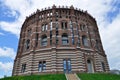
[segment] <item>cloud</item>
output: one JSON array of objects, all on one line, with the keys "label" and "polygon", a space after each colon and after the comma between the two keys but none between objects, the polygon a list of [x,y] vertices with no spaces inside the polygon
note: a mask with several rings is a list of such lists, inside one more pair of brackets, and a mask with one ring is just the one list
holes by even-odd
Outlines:
[{"label": "cloud", "polygon": [[1,21],[0,24],[0,28],[5,31],[7,31],[11,33],[17,35],[15,36],[19,36],[20,31],[20,27],[21,27],[19,22],[9,22]]},{"label": "cloud", "polygon": [[111,68],[111,69],[116,68],[116,69],[120,69],[118,65],[119,64],[120,64],[119,60],[120,62],[120,42],[119,44],[120,40],[120,34],[119,36],[120,25],[120,21],[119,23],[120,19],[120,13],[118,13],[118,14],[111,23],[107,23],[107,24],[106,28],[105,26],[100,28],[102,29],[100,30],[101,34],[101,39],[102,37],[104,47],[106,51],[106,53],[108,57]]},{"label": "cloud", "polygon": [[[9,15],[13,16],[17,15],[16,11],[20,14],[18,18],[17,18],[15,22],[0,22],[1,26],[1,30],[2,29],[6,31],[10,32],[18,36],[19,34],[20,28],[26,17],[27,16],[36,11],[36,9],[39,9],[47,7],[51,6],[50,7],[54,4],[58,6],[59,5],[63,6],[61,5],[69,6],[73,5],[78,8],[85,9],[83,10],[88,10],[88,12],[92,14],[95,18],[98,18],[96,19],[100,21],[97,22],[99,22],[103,20],[103,15],[105,15],[105,13],[109,11],[111,7],[110,4],[113,1],[111,0],[106,0],[108,1],[102,0],[97,1],[95,0],[91,0],[93,1],[87,0],[73,0],[75,1],[71,0],[72,1],[67,0],[56,0],[58,1],[52,0],[35,0],[37,1],[31,0],[18,0],[20,1],[16,0],[3,0],[3,5],[7,5],[5,6],[9,7],[10,10]],[[93,4],[93,2],[96,4],[92,5],[90,4]],[[67,2],[69,1],[69,3]],[[41,3],[42,1],[42,5]],[[11,15],[12,14],[14,15]]]},{"label": "cloud", "polygon": [[1,48],[0,46],[0,57],[8,57],[12,59],[16,58],[15,57],[15,55],[16,51],[15,53],[14,49],[6,47]]},{"label": "cloud", "polygon": [[0,35],[4,35],[4,34],[0,32]]},{"label": "cloud", "polygon": [[15,10],[11,11],[9,10],[3,13],[4,16],[13,17],[16,19],[18,18],[18,14]]},{"label": "cloud", "polygon": [[9,62],[5,63],[0,62],[0,70],[2,70],[6,72],[8,72],[12,70],[13,66],[13,62]]},{"label": "cloud", "polygon": [[3,78],[5,76],[10,76],[12,72],[13,66],[13,62],[5,62],[7,63],[0,62],[0,71],[3,71],[0,73],[3,73],[3,75],[0,75],[0,78]]}]

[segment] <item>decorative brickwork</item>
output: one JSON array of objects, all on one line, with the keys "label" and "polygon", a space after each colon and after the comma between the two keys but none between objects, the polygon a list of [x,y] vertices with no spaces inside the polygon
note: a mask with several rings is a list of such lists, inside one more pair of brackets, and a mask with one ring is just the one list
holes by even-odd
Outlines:
[{"label": "decorative brickwork", "polygon": [[18,50],[14,63],[13,71],[13,75],[24,75],[37,74],[58,73],[69,73],[71,72],[76,73],[87,72],[91,73],[98,72],[107,72],[109,71],[109,67],[105,53],[103,49],[96,21],[87,11],[80,10],[76,9],[72,6],[68,7],[56,7],[54,4],[51,9],[50,7],[47,9],[37,10],[36,12],[28,17],[26,17],[26,19],[22,26],[20,36]]}]

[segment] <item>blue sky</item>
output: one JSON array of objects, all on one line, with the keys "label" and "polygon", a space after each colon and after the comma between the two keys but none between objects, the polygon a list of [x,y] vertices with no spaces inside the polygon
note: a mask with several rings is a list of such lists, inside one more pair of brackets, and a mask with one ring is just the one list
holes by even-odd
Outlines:
[{"label": "blue sky", "polygon": [[74,7],[79,8],[85,10],[87,10],[97,21],[104,49],[107,55],[109,64],[110,65],[110,69],[119,69],[120,71],[120,37],[119,33],[120,29],[120,1],[118,0],[0,0],[0,77],[2,77],[5,75],[10,76],[12,72],[13,63],[17,50],[19,37],[20,29],[27,15],[28,16],[34,12],[38,9],[40,9],[51,6],[54,4],[58,6],[61,5],[69,6],[73,5]]}]

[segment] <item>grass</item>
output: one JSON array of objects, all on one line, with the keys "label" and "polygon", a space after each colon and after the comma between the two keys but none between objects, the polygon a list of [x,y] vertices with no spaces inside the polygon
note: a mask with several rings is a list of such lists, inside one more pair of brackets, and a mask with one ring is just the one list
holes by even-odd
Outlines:
[{"label": "grass", "polygon": [[[1,79],[0,80],[66,80],[66,78],[64,74],[48,74],[44,75],[36,75],[24,76],[20,76],[8,77]],[[120,80],[120,75],[108,74],[97,73],[91,74],[83,73],[77,74],[78,76],[78,78],[79,76],[81,80]]]},{"label": "grass", "polygon": [[64,74],[50,74],[46,75],[38,75],[24,76],[20,76],[8,77],[1,79],[0,80],[66,80],[66,78]]},{"label": "grass", "polygon": [[92,74],[80,73],[82,74],[78,74],[78,78],[79,76],[81,80],[120,80],[120,75],[111,74],[107,74],[97,73]]}]

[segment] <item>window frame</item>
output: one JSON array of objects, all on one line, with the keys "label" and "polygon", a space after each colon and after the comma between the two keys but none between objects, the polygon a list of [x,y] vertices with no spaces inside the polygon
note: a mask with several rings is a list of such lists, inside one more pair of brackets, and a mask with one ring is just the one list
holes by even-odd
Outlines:
[{"label": "window frame", "polygon": [[82,42],[83,46],[84,46],[88,47],[89,45],[87,36],[83,35],[82,38]]},{"label": "window frame", "polygon": [[61,24],[61,28],[63,29],[67,29],[67,21],[62,21]]},{"label": "window frame", "polygon": [[27,39],[25,45],[26,46],[25,48],[27,51],[30,47],[30,39]]},{"label": "window frame", "polygon": [[69,43],[68,36],[65,32],[63,35],[62,33],[62,45],[68,45]]},{"label": "window frame", "polygon": [[41,46],[47,46],[47,36],[46,35],[42,35],[41,40]]},{"label": "window frame", "polygon": [[40,72],[44,72],[46,69],[46,61],[39,61],[38,68],[39,73]]},{"label": "window frame", "polygon": [[41,31],[47,31],[48,29],[48,24],[42,24],[42,28]]},{"label": "window frame", "polygon": [[24,73],[26,70],[26,63],[24,63],[23,65],[22,63],[21,72],[22,73]]}]

